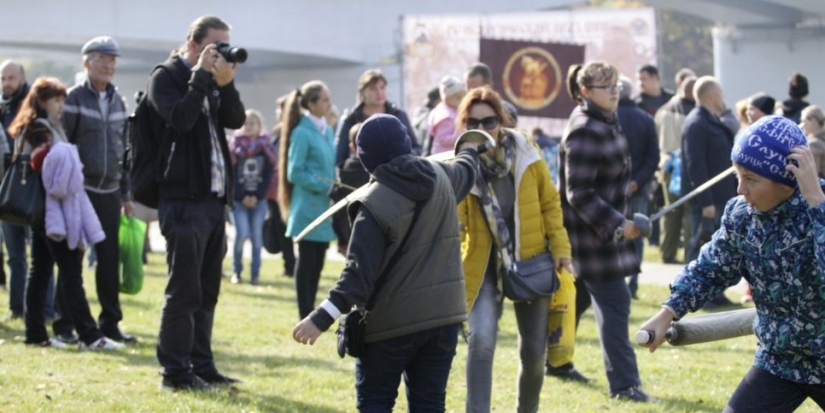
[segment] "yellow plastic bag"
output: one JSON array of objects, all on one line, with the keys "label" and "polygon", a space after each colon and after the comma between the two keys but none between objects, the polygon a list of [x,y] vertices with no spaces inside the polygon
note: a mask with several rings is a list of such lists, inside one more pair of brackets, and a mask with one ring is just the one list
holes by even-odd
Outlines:
[{"label": "yellow plastic bag", "polygon": [[574,276],[569,271],[562,269],[558,274],[560,285],[558,291],[554,294],[549,307],[547,353],[547,362],[551,366],[556,368],[572,361],[574,353],[576,329],[575,320],[576,289]]}]

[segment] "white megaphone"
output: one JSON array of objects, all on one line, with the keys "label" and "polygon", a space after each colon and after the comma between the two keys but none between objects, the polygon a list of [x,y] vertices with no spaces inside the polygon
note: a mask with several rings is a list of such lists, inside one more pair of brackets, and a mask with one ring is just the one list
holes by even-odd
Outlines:
[{"label": "white megaphone", "polygon": [[472,129],[461,134],[456,140],[454,147],[454,153],[457,154],[462,146],[466,143],[473,143],[477,144],[477,150],[479,154],[495,148],[496,142],[494,138],[490,134],[485,131],[476,129]]}]

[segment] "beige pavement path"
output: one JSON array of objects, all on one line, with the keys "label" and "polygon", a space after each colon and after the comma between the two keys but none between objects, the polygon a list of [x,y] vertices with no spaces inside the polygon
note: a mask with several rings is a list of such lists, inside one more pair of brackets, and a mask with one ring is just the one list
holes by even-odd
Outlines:
[{"label": "beige pavement path", "polygon": [[[649,284],[668,285],[679,273],[684,265],[644,262],[642,265],[642,270],[639,281],[644,284]],[[150,241],[153,251],[160,252],[165,251],[165,241],[160,232],[156,221],[150,224]],[[226,259],[232,261],[232,254],[234,238],[234,227],[227,225],[228,247]],[[330,248],[327,252],[327,260],[342,262],[345,260],[337,251],[336,243],[332,243]],[[730,287],[740,293],[744,292],[745,285],[743,280],[738,286]],[[281,255],[272,255],[263,250],[262,255],[263,259],[272,259]],[[244,257],[250,257],[250,244],[248,241],[245,246],[244,253]]]}]

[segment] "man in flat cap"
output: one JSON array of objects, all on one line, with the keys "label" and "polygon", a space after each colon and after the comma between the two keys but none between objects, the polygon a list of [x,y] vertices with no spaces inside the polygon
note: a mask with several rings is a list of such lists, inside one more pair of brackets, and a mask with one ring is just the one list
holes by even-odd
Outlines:
[{"label": "man in flat cap", "polygon": [[[68,91],[62,121],[69,141],[77,145],[83,166],[85,189],[99,218],[106,236],[105,240],[94,246],[97,257],[96,278],[97,294],[102,308],[98,321],[101,330],[107,338],[120,342],[136,342],[135,337],[122,333],[118,324],[123,319],[119,301],[118,236],[121,213],[131,215],[133,211],[127,171],[125,165],[127,114],[125,102],[112,83],[120,50],[115,40],[108,36],[98,36],[88,41],[82,48],[83,64],[87,79],[81,84],[77,84]],[[63,320],[58,320],[54,326],[56,336],[71,339],[73,335]]]}]

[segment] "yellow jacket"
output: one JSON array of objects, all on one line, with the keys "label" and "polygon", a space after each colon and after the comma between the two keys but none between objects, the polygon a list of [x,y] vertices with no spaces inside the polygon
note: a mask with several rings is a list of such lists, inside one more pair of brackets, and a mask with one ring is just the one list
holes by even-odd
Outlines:
[{"label": "yellow jacket", "polygon": [[[514,206],[515,224],[515,233],[511,236],[515,243],[515,260],[529,259],[549,248],[554,259],[571,259],[571,248],[566,230],[563,225],[560,196],[553,182],[547,166],[541,156],[537,145],[520,132],[506,128],[503,132],[514,137],[516,152],[514,171],[514,182],[516,190],[516,201]],[[476,185],[471,192],[458,206],[458,216],[460,224],[461,249],[466,291],[467,310],[470,311],[480,289],[494,242],[480,206],[480,191]]]}]

